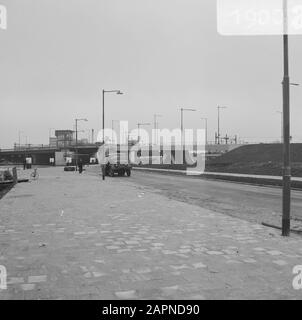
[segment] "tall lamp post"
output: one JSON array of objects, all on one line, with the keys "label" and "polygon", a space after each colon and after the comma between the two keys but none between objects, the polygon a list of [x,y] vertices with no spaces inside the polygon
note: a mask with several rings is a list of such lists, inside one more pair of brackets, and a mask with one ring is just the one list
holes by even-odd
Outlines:
[{"label": "tall lamp post", "polygon": [[92,127],[91,132],[91,142],[93,145],[94,141],[94,130]]},{"label": "tall lamp post", "polygon": [[225,109],[228,107],[223,106],[219,106],[217,107],[218,109],[218,130],[217,134],[218,144],[220,144],[220,111],[221,109]]},{"label": "tall lamp post", "polygon": [[282,205],[283,209],[282,218],[282,236],[290,236],[290,225],[291,193],[291,170],[290,147],[290,88],[289,65],[289,60],[288,37],[288,4],[287,0],[283,0],[283,7],[284,29],[283,42],[284,58],[284,66],[283,89],[283,198]]},{"label": "tall lamp post", "polygon": [[[105,135],[104,137],[105,131],[105,94],[108,93],[114,93],[120,95],[124,94],[119,90],[104,90],[103,88],[102,93],[102,128],[103,136],[102,134],[103,150],[103,159],[105,159]],[[102,174],[102,179],[105,180],[105,167],[103,163]]]},{"label": "tall lamp post", "polygon": [[75,119],[75,124],[76,140],[76,155],[75,159],[76,165],[76,170],[77,172],[78,164],[78,123],[79,121],[83,121],[87,122],[89,120],[85,119]]},{"label": "tall lamp post", "polygon": [[184,111],[194,112],[198,110],[194,109],[188,108],[180,108],[181,114],[181,146],[183,150],[183,154],[185,154],[184,137],[184,126],[183,115]]},{"label": "tall lamp post", "polygon": [[207,122],[208,124],[208,118],[204,118],[204,117],[200,119],[205,121],[205,132],[206,130],[205,135],[205,146],[207,146],[208,140],[208,127]]}]

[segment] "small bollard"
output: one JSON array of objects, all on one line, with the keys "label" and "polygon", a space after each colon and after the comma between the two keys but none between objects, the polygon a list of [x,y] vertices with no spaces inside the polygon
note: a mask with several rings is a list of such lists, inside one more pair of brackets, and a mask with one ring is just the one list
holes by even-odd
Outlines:
[{"label": "small bollard", "polygon": [[15,166],[12,170],[13,174],[13,179],[15,185],[18,181],[17,173],[17,169]]}]

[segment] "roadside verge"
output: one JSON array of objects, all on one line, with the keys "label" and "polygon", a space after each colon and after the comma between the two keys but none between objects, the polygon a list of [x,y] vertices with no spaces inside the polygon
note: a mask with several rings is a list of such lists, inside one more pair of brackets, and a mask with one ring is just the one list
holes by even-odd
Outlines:
[{"label": "roadside verge", "polygon": [[[222,173],[210,172],[206,172],[201,175],[195,176],[189,176],[189,177],[205,179],[211,179],[220,180],[241,183],[264,186],[271,186],[282,187],[282,177],[278,176],[267,176],[242,174]],[[150,172],[155,172],[164,174],[181,175],[186,175],[186,171],[184,170],[162,169],[158,168],[133,167],[134,170],[138,170]],[[302,178],[292,177],[292,188],[295,189],[302,190]]]}]

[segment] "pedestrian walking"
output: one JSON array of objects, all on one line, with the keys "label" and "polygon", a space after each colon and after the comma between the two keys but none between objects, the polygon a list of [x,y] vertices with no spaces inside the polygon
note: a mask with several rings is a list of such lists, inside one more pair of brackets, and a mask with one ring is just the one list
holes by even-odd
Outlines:
[{"label": "pedestrian walking", "polygon": [[83,171],[83,163],[81,158],[78,165],[79,171],[79,173],[80,175]]}]

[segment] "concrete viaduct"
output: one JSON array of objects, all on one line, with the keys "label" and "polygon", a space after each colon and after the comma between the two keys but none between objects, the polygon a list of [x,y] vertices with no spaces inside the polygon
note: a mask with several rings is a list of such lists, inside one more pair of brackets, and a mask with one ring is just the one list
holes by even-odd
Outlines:
[{"label": "concrete viaduct", "polygon": [[[50,165],[50,158],[54,158],[57,165],[63,165],[62,161],[59,162],[58,158],[62,159],[66,156],[74,155],[76,151],[76,147],[71,146],[64,150],[56,148],[52,148],[48,146],[32,147],[24,148],[26,147],[11,149],[0,149],[0,164],[5,163],[22,164],[25,158],[31,158],[33,165]],[[98,145],[84,145],[82,146],[78,146],[78,155],[82,160],[84,164],[89,163],[91,157],[95,157],[95,155],[98,149]]]}]

